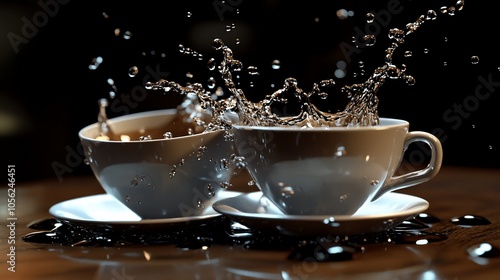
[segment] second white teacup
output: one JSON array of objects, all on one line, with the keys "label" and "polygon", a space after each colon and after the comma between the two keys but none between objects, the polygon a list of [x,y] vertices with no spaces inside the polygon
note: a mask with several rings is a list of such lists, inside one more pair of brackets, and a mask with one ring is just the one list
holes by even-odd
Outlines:
[{"label": "second white teacup", "polygon": [[[409,123],[404,120],[381,118],[380,124],[375,126],[355,127],[304,128],[292,127],[274,127],[233,125],[235,136],[235,144],[239,155],[244,157],[250,175],[264,195],[286,214],[293,215],[352,215],[363,205],[378,198],[387,192],[416,185],[429,180],[439,172],[442,161],[442,147],[440,141],[430,133],[419,131],[409,131]],[[431,153],[429,164],[423,169],[396,175],[406,150],[412,142],[423,142],[430,147]]]}]

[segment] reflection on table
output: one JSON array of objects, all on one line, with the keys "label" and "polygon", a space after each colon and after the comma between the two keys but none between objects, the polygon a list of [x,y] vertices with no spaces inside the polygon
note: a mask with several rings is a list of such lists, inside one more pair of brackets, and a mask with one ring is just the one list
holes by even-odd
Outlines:
[{"label": "reflection on table", "polygon": [[[404,240],[386,239],[392,235],[384,233],[384,239],[372,240],[375,234],[364,239],[357,237],[312,237],[304,238],[282,235],[278,233],[253,232],[253,237],[245,227],[235,227],[231,220],[223,215],[216,223],[196,224],[209,227],[202,235],[206,240],[189,239],[182,235],[176,237],[178,242],[163,242],[159,239],[152,240],[154,244],[143,244],[136,242],[121,244],[103,242],[67,244],[47,244],[23,241],[23,237],[38,230],[30,227],[41,221],[54,221],[47,210],[52,206],[63,201],[104,193],[94,177],[69,177],[60,182],[56,180],[43,180],[31,182],[20,182],[16,185],[15,262],[15,272],[8,271],[9,264],[4,261],[0,273],[1,279],[153,279],[163,277],[171,279],[331,279],[335,277],[353,279],[496,279],[500,273],[500,196],[500,170],[445,166],[432,181],[399,192],[424,199],[429,202],[429,208],[425,212],[429,220],[398,225],[410,233],[422,232],[433,233],[424,237],[415,234]],[[5,260],[10,251],[8,242],[9,232],[2,231],[1,249]],[[244,184],[246,178],[240,178],[241,182],[234,184],[233,191],[252,192],[257,190]],[[8,223],[7,208],[0,209],[2,223]],[[320,251],[326,248],[332,248],[331,255],[336,257],[328,257]],[[121,232],[125,235],[135,232],[129,228]],[[153,232],[161,236],[162,232],[153,228]],[[309,251],[299,251],[300,244]],[[354,243],[358,246],[335,246]],[[312,246],[307,247],[304,240],[311,242]],[[337,253],[342,249],[346,250],[343,255]],[[191,232],[187,228],[183,233]]]}]

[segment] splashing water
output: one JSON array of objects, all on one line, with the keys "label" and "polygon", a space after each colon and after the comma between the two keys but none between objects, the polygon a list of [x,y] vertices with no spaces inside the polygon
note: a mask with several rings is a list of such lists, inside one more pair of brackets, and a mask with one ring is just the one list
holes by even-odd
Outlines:
[{"label": "splashing water", "polygon": [[[184,135],[195,133],[222,130],[229,131],[235,119],[231,114],[237,115],[239,124],[258,126],[296,126],[304,128],[309,127],[324,127],[371,126],[379,124],[378,106],[379,102],[377,95],[378,91],[387,80],[404,80],[409,87],[415,84],[415,78],[406,73],[406,65],[402,64],[398,66],[393,60],[393,56],[398,48],[405,43],[406,36],[416,32],[425,22],[436,20],[439,14],[432,10],[428,10],[426,14],[420,15],[415,22],[407,23],[404,29],[393,28],[387,33],[391,43],[385,51],[384,65],[376,68],[366,81],[342,87],[340,93],[345,94],[348,99],[347,104],[343,110],[333,113],[321,111],[311,102],[311,98],[315,95],[324,100],[329,96],[325,89],[335,86],[336,82],[332,79],[323,80],[318,83],[314,83],[310,92],[306,92],[298,86],[298,81],[292,77],[285,79],[282,87],[258,102],[249,101],[242,90],[234,80],[233,76],[239,77],[239,73],[244,69],[242,62],[234,58],[233,52],[222,40],[217,38],[213,40],[212,47],[222,54],[222,60],[218,66],[214,58],[210,58],[207,63],[208,70],[218,70],[222,78],[225,87],[230,93],[229,98],[217,100],[223,90],[218,86],[215,96],[200,83],[189,83],[184,86],[176,82],[163,79],[157,82],[146,82],[146,90],[159,90],[165,93],[177,93],[185,96],[185,100],[178,108],[180,121],[189,126],[189,130]],[[277,114],[274,106],[289,103],[289,95],[295,98],[299,105],[299,114],[292,116],[281,116]],[[105,112],[106,102],[100,102],[99,122],[101,130],[99,136],[111,138]],[[449,7],[440,7],[441,14],[452,16],[463,9],[464,1],[459,0]],[[200,57],[202,56],[180,44],[179,51],[184,54],[195,54]],[[249,75],[258,75],[258,69],[253,66],[247,66]],[[215,79],[210,78],[206,86],[210,89],[216,88]],[[166,138],[176,137],[169,130],[162,135]],[[367,14],[366,19],[368,23],[372,21],[372,15]],[[369,46],[375,44],[376,39],[371,37]],[[412,52],[406,51],[403,56],[410,57]],[[279,61],[273,63],[273,67],[279,67]]]},{"label": "splashing water", "polygon": [[[242,62],[234,58],[232,50],[220,39],[214,39],[212,46],[224,56],[217,68],[213,58],[209,60],[208,66],[209,70],[218,69],[226,87],[232,95],[228,98],[215,101],[200,83],[194,83],[183,86],[173,81],[163,80],[156,82],[148,82],[145,88],[153,90],[162,90],[166,93],[172,92],[185,95],[194,94],[198,97],[202,108],[212,111],[212,119],[204,128],[209,131],[220,129],[226,129],[232,127],[225,113],[229,111],[236,112],[239,118],[239,124],[259,126],[286,126],[313,127],[348,126],[370,126],[379,124],[378,106],[379,102],[377,92],[387,79],[391,80],[400,79],[405,81],[410,86],[415,84],[415,78],[407,73],[405,64],[399,66],[394,63],[393,56],[396,50],[405,43],[405,38],[419,29],[425,22],[435,20],[438,15],[434,10],[429,10],[426,14],[419,16],[415,22],[409,23],[403,29],[393,28],[389,30],[390,46],[386,49],[385,61],[383,65],[375,69],[365,82],[342,87],[339,92],[346,94],[349,101],[342,111],[335,113],[330,113],[319,110],[310,100],[314,94],[325,100],[328,95],[324,90],[335,85],[335,81],[330,79],[314,83],[311,92],[306,92],[298,86],[298,81],[294,78],[285,79],[283,86],[257,103],[249,101],[242,90],[232,78],[244,69]],[[294,116],[280,116],[272,111],[274,105],[280,103],[284,104],[288,102],[287,94],[292,94],[299,103],[300,113]],[[442,14],[454,15],[456,11],[463,10],[464,0],[459,0],[452,6],[439,8]],[[367,21],[370,22],[371,16],[367,14]],[[369,41],[375,43],[374,38]]]},{"label": "splashing water", "polygon": [[[164,139],[169,139],[180,136],[184,136],[204,132],[207,125],[211,118],[211,110],[202,109],[197,99],[197,96],[192,94],[186,94],[186,95],[182,103],[177,108],[175,119],[164,127],[165,131],[161,134]],[[136,139],[131,139],[129,135],[116,135],[112,130],[112,126],[109,124],[106,109],[109,103],[104,97],[98,100],[99,109],[98,120],[99,136],[96,138],[100,140],[123,141],[129,141],[133,140],[146,141],[158,138],[157,136],[153,137],[147,134],[141,135]],[[154,134],[158,134],[156,130]]]}]

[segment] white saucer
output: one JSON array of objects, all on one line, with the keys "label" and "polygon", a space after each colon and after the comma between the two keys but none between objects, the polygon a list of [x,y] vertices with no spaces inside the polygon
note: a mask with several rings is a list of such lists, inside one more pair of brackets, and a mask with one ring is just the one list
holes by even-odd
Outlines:
[{"label": "white saucer", "polygon": [[[55,204],[49,209],[49,213],[57,219],[63,222],[68,222],[74,225],[81,225],[91,227],[102,227],[118,229],[122,228],[146,230],[174,230],[181,229],[187,224],[196,226],[196,225],[205,223],[222,216],[208,205],[202,215],[189,217],[164,218],[160,219],[142,219],[136,214],[112,196],[107,194],[98,194],[89,196],[72,199]],[[242,192],[224,191],[217,195],[217,199],[225,199],[237,196]]]},{"label": "white saucer", "polygon": [[218,212],[228,216],[233,220],[250,228],[265,231],[276,231],[288,235],[310,236],[333,235],[353,235],[380,232],[395,226],[404,221],[424,211],[429,207],[429,203],[421,198],[399,193],[387,193],[377,200],[363,206],[352,216],[341,215],[337,216],[319,215],[286,215],[264,197],[261,192],[252,192],[230,198],[219,200],[213,204],[213,208]]}]

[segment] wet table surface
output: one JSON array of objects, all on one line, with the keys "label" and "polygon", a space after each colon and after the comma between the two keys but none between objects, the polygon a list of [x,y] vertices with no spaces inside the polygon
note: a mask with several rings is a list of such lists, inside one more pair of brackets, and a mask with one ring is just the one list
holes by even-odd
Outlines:
[{"label": "wet table surface", "polygon": [[[317,260],[313,258],[297,259],[289,258],[293,249],[262,246],[258,248],[247,248],[239,244],[223,244],[215,242],[206,247],[177,246],[180,244],[130,244],[118,246],[45,244],[24,241],[22,237],[36,230],[28,227],[33,221],[52,218],[48,211],[52,205],[70,199],[104,193],[94,177],[68,177],[61,180],[44,180],[29,182],[16,182],[15,220],[9,219],[7,201],[7,188],[1,187],[2,199],[0,214],[0,223],[2,227],[0,234],[0,279],[211,279],[500,279],[500,240],[500,169],[490,169],[444,166],[436,177],[425,183],[399,192],[421,197],[429,202],[431,206],[424,212],[440,220],[431,224],[427,230],[447,237],[424,245],[417,242],[392,242],[388,240],[360,245],[347,259]],[[487,219],[491,223],[465,226],[453,223],[452,218],[470,215]],[[493,246],[493,250],[482,249],[483,255],[477,256],[468,253],[467,249],[484,243]],[[246,192],[255,190],[249,187],[239,188],[235,184],[234,190]]]}]

